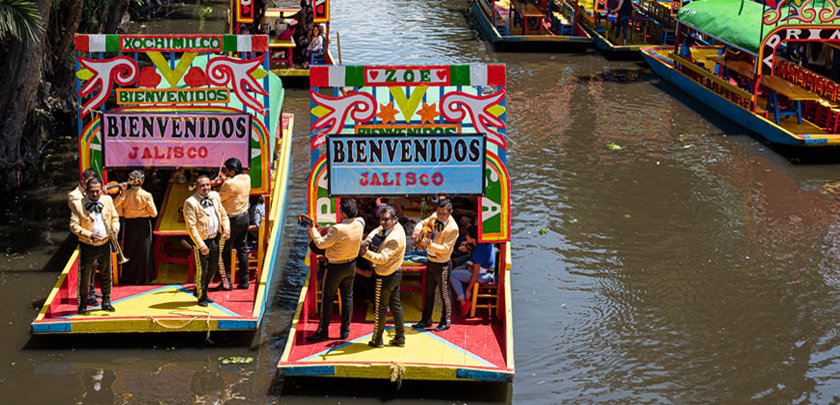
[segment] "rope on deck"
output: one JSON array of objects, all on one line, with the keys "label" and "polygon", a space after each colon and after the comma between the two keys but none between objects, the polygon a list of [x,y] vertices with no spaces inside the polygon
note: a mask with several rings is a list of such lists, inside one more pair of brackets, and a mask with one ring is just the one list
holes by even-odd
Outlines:
[{"label": "rope on deck", "polygon": [[406,371],[406,369],[403,362],[393,361],[390,364],[390,380],[392,383],[397,382],[397,390],[399,390],[401,386],[403,377]]},{"label": "rope on deck", "polygon": [[[171,330],[183,329],[195,320],[203,316],[206,316],[205,320],[206,322],[206,332],[205,341],[208,343],[213,344],[213,342],[210,338],[210,328],[211,312],[204,310],[173,310],[168,313],[175,316],[190,316],[191,318],[181,325],[177,326],[172,326],[164,324],[153,316],[149,315],[145,316],[146,319],[149,319],[160,327]],[[202,315],[196,315],[193,313],[199,313]]]}]

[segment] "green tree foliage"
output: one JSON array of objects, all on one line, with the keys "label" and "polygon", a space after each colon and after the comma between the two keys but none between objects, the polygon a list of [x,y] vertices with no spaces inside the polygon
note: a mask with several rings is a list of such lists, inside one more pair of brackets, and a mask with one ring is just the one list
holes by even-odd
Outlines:
[{"label": "green tree foliage", "polygon": [[29,0],[0,0],[0,39],[5,39],[12,37],[25,42],[37,43],[38,39],[44,28],[43,20],[39,14],[36,4]]}]

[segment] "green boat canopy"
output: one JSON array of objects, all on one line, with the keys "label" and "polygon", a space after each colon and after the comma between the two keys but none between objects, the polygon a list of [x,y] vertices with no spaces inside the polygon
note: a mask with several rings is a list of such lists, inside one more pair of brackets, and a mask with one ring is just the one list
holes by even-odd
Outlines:
[{"label": "green boat canopy", "polygon": [[[762,27],[762,17],[764,9],[764,5],[748,0],[695,0],[681,8],[678,15],[678,20],[687,25],[704,32],[718,39],[753,53],[757,53],[762,37],[777,26],[785,24],[779,23]],[[818,5],[814,8],[818,11],[823,8]]]}]

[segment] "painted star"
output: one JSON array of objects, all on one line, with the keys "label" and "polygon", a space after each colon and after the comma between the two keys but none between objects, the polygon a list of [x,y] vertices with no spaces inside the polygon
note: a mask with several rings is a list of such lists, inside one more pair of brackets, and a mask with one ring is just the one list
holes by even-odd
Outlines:
[{"label": "painted star", "polygon": [[395,116],[399,112],[393,108],[393,102],[391,102],[386,105],[380,104],[380,112],[375,115],[382,120],[382,124],[387,124],[390,122],[396,122]]},{"label": "painted star", "polygon": [[436,104],[428,105],[425,102],[421,104],[424,106],[415,114],[420,115],[421,119],[421,124],[422,124],[428,121],[429,123],[434,124],[434,118],[440,115],[436,110]]}]

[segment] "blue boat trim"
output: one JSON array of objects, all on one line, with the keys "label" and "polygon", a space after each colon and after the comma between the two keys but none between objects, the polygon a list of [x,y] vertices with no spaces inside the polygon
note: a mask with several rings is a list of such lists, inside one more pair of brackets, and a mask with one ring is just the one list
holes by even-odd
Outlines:
[{"label": "blue boat trim", "polygon": [[44,333],[67,332],[72,332],[72,323],[68,322],[56,322],[54,323],[38,323],[32,324],[32,333]]},{"label": "blue boat trim", "polygon": [[489,371],[470,369],[462,369],[460,368],[456,370],[456,378],[498,382],[513,382],[513,374],[493,371]]},{"label": "blue boat trim", "polygon": [[335,367],[328,365],[321,365],[317,366],[304,366],[282,367],[280,369],[280,374],[286,376],[328,376],[335,375]]},{"label": "blue boat trim", "polygon": [[251,330],[256,329],[257,324],[257,320],[237,320],[219,319],[217,322],[217,327],[220,329],[238,329]]}]

